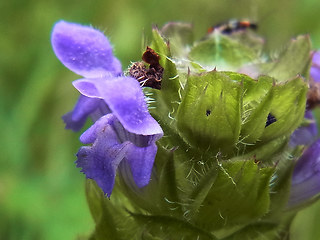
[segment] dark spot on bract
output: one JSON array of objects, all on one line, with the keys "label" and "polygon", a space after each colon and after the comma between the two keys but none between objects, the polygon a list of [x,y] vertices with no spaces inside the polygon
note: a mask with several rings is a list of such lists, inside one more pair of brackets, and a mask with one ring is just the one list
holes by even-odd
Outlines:
[{"label": "dark spot on bract", "polygon": [[211,110],[206,110],[206,116],[209,116],[211,114]]},{"label": "dark spot on bract", "polygon": [[273,123],[277,121],[276,117],[270,113],[269,113],[267,117],[267,122],[266,120],[265,128],[272,124]]}]

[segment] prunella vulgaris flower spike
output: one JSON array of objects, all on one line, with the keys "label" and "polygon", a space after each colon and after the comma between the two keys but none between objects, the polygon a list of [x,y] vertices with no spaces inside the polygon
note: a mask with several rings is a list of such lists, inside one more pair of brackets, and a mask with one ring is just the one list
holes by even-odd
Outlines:
[{"label": "prunella vulgaris flower spike", "polygon": [[96,225],[91,239],[177,239],[228,240],[265,239],[276,240],[285,239],[293,218],[298,210],[316,200],[320,192],[319,176],[320,142],[316,122],[311,111],[319,105],[318,68],[319,54],[312,51],[309,36],[299,36],[291,41],[274,59],[264,52],[264,39],[258,36],[255,30],[257,25],[247,20],[233,21],[217,25],[204,37],[195,42],[191,24],[171,22],[161,29],[153,28],[152,39],[139,58],[123,73],[119,62],[112,53],[112,48],[107,38],[99,31],[91,27],[61,21],[56,24],[52,33],[52,45],[57,56],[64,65],[83,78],[73,82],[73,86],[81,93],[74,110],[63,117],[67,128],[79,131],[89,116],[93,121],[93,125],[81,135],[80,140],[85,145],[78,150],[76,164],[87,177],[87,199]]}]

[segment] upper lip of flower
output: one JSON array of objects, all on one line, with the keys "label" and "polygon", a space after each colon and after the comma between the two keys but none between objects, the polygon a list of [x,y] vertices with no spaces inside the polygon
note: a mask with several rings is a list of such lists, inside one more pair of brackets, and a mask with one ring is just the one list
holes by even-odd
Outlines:
[{"label": "upper lip of flower", "polygon": [[[105,77],[115,77],[122,74],[121,64],[117,58],[112,53],[112,48],[108,40],[103,33],[90,27],[78,24],[66,22],[61,20],[56,23],[53,29],[51,37],[51,41],[54,52],[59,60],[68,68],[75,73],[83,76],[86,78],[95,78],[99,79]],[[97,111],[101,105],[101,100],[92,98],[89,98],[81,95],[73,111],[70,112],[63,116],[67,129],[71,129],[75,131],[79,131],[85,123],[88,116]]]},{"label": "upper lip of flower", "polygon": [[113,56],[112,48],[108,40],[103,33],[91,27],[83,26],[79,24],[64,22],[66,21],[60,21],[55,24],[51,37],[51,41],[53,49],[58,59],[69,69],[77,74],[85,77],[86,78],[96,78],[110,75],[115,76],[121,74],[121,64],[117,58]]}]

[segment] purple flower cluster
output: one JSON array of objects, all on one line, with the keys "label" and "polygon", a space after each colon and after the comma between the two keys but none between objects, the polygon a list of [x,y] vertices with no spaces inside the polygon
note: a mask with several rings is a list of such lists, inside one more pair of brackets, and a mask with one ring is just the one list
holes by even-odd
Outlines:
[{"label": "purple flower cluster", "polygon": [[[311,110],[307,110],[305,114],[305,119],[309,121],[308,125],[297,128],[291,136],[290,143],[289,143],[291,147],[302,145],[306,146],[306,149],[296,164],[294,170],[292,177],[291,190],[288,205],[290,207],[296,206],[303,203],[319,194],[320,192],[320,139],[317,139],[318,135],[317,125],[312,114]],[[312,59],[312,65],[310,71],[311,83],[320,83],[320,52],[314,52]]]},{"label": "purple flower cluster", "polygon": [[289,144],[292,148],[293,147],[300,145],[306,145],[306,146],[310,145],[316,140],[318,133],[316,122],[313,116],[312,111],[308,110],[305,113],[305,120],[307,121],[305,126],[302,126],[295,130],[291,136]]},{"label": "purple flower cluster", "polygon": [[59,21],[54,26],[51,39],[54,52],[60,61],[73,72],[84,77],[73,82],[74,87],[81,93],[79,100],[72,111],[63,116],[67,128],[76,131],[81,129],[89,116],[94,121],[93,125],[80,136],[81,143],[92,145],[81,147],[77,155],[77,167],[81,168],[87,178],[94,179],[108,197],[110,197],[114,184],[117,169],[129,166],[133,178],[136,185],[141,188],[148,184],[151,175],[153,164],[157,150],[156,141],[163,136],[163,131],[155,119],[149,114],[145,99],[139,83],[134,78],[123,76],[119,60],[114,57],[110,43],[103,33],[93,28],[63,21]]}]

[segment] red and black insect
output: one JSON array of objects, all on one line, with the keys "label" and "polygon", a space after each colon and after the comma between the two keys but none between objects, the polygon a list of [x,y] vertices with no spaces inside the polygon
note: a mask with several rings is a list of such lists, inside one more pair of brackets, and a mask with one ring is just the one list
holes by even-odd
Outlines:
[{"label": "red and black insect", "polygon": [[231,20],[227,22],[220,23],[208,29],[208,34],[210,34],[214,32],[215,31],[217,31],[224,34],[231,34],[235,32],[246,30],[246,29],[257,30],[258,26],[256,23],[253,23],[247,20],[241,20],[243,21],[235,20]]}]

